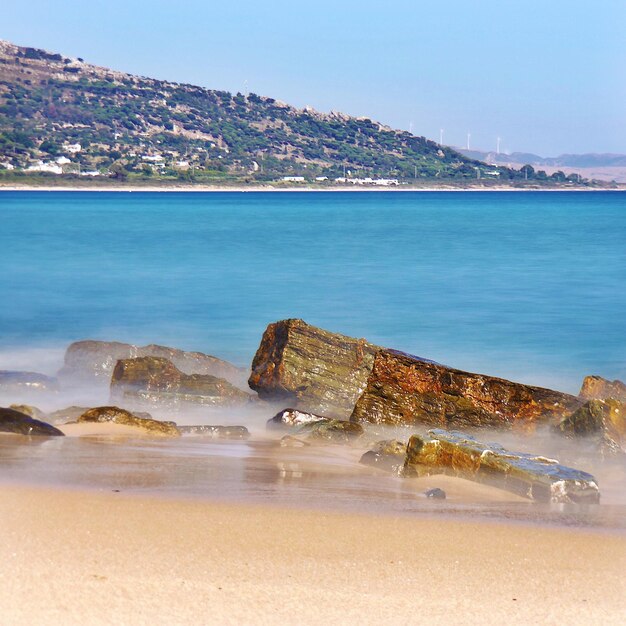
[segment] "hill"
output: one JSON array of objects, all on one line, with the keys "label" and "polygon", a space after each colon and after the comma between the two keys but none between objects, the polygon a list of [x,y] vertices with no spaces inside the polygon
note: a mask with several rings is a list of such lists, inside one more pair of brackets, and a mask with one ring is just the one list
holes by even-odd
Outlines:
[{"label": "hill", "polygon": [[269,97],[220,91],[137,76],[88,64],[81,59],[0,41],[0,171],[6,175],[81,176],[161,180],[182,179],[210,182],[229,181],[255,182],[274,181],[289,177],[296,180],[377,179],[407,181],[430,180],[523,180],[524,176],[511,168],[491,166],[427,139],[390,128],[369,119],[293,107]]}]

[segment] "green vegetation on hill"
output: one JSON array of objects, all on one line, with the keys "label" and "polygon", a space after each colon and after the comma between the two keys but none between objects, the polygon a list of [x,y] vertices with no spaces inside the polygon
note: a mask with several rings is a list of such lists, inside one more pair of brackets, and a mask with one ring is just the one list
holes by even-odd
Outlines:
[{"label": "green vegetation on hill", "polygon": [[492,166],[466,157],[449,148],[403,131],[396,131],[365,118],[356,118],[337,113],[324,114],[308,109],[300,110],[268,97],[204,89],[200,87],[139,77],[85,64],[82,60],[0,42],[0,171],[18,173],[31,168],[28,174],[59,174],[104,175],[123,180],[129,178],[159,180],[174,179],[205,182],[224,181],[265,182],[288,176],[316,177],[385,178],[403,181],[436,180],[459,181],[474,179],[509,181],[519,180],[538,179],[537,173]]}]

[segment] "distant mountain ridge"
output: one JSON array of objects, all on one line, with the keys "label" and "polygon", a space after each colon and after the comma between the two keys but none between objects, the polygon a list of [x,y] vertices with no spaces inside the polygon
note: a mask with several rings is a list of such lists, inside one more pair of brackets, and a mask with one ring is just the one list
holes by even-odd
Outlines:
[{"label": "distant mountain ridge", "polygon": [[510,154],[475,150],[469,150],[462,148],[454,148],[467,157],[495,164],[512,164],[555,167],[581,167],[585,168],[596,167],[626,167],[626,154],[600,153],[570,154],[563,154],[556,157],[543,157],[532,153],[514,152]]}]

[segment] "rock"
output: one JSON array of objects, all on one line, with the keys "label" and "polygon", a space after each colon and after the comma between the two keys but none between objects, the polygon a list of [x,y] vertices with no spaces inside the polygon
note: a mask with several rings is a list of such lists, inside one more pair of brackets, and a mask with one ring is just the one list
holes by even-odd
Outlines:
[{"label": "rock", "polygon": [[38,408],[34,406],[22,404],[12,404],[9,408],[19,412],[27,415],[38,420],[42,420],[44,421],[50,418],[47,414]]},{"label": "rock", "polygon": [[14,371],[0,370],[0,390],[5,392],[24,391],[58,391],[58,384],[56,379],[39,373],[23,371]]},{"label": "rock", "polygon": [[408,476],[443,472],[490,484],[533,500],[559,502],[594,503],[599,502],[599,490],[595,478],[587,473],[561,465],[557,461],[524,453],[511,452],[496,444],[484,444],[461,432],[434,429],[428,432],[430,439],[415,435],[411,437],[407,446],[407,456],[404,467],[404,475]]},{"label": "rock", "polygon": [[247,428],[243,426],[200,425],[192,425],[188,426],[179,426],[178,428],[181,434],[198,435],[207,435],[214,438],[229,439],[245,439],[249,438],[250,434]]},{"label": "rock", "polygon": [[65,436],[62,432],[53,426],[49,424],[34,418],[26,414],[10,408],[0,408],[0,432],[4,432],[36,436]]},{"label": "rock", "polygon": [[141,357],[157,357],[169,359],[182,373],[191,374],[210,375],[225,379],[235,386],[246,389],[248,372],[216,357],[198,352],[189,352],[153,344],[141,347],[123,343],[86,340],[73,343],[68,348],[65,355],[64,365],[58,374],[63,383],[99,383],[103,386],[109,386],[113,370],[118,360]]},{"label": "rock", "polygon": [[249,394],[235,387],[225,380],[211,375],[185,374],[179,370],[167,359],[159,357],[141,357],[132,359],[123,359],[118,361],[113,371],[111,382],[111,401],[117,403],[134,403],[175,407],[182,404],[221,406],[248,403],[252,398]]},{"label": "rock", "polygon": [[280,447],[295,447],[297,448],[302,447],[309,447],[311,444],[303,440],[297,438],[290,435],[284,435],[280,440]]},{"label": "rock", "polygon": [[567,394],[512,382],[498,378],[456,370],[433,362],[392,350],[381,350],[376,354],[372,371],[363,394],[359,397],[351,416],[351,421],[398,425],[413,425],[422,424],[447,427],[476,427],[480,426],[503,427],[520,426],[530,431],[537,422],[553,421],[570,413],[581,405],[580,399]]},{"label": "rock", "polygon": [[285,401],[301,411],[324,414],[334,418],[348,418],[357,399],[364,388],[373,363],[374,355],[378,348],[362,339],[356,339],[333,333],[309,325],[299,319],[289,319],[270,324],[266,329],[253,361],[249,385],[261,398]]},{"label": "rock", "polygon": [[267,421],[267,428],[281,428],[297,426],[302,426],[308,424],[324,421],[329,421],[331,418],[315,414],[299,411],[296,409],[288,408],[281,411]]},{"label": "rock", "polygon": [[176,437],[180,435],[178,428],[171,422],[162,422],[157,420],[140,417],[128,411],[115,406],[103,406],[89,409],[78,418],[77,422],[108,422],[140,428],[152,434]]},{"label": "rock", "polygon": [[439,488],[433,488],[428,490],[423,494],[428,498],[439,499],[443,500],[447,497],[445,491]]},{"label": "rock", "polygon": [[613,398],[622,402],[626,402],[626,384],[619,380],[610,381],[599,376],[587,376],[584,380],[579,394],[580,398],[587,400],[591,400],[595,399],[602,400]]},{"label": "rock", "polygon": [[50,413],[49,417],[52,422],[56,424],[60,424],[75,421],[84,413],[89,409],[89,407],[71,406]]},{"label": "rock", "polygon": [[612,398],[605,401],[599,400],[590,400],[574,412],[561,420],[558,424],[553,427],[554,431],[567,437],[573,438],[584,439],[592,443],[601,454],[619,454],[624,452],[621,446],[626,439],[626,405]]},{"label": "rock", "polygon": [[359,462],[366,465],[376,467],[390,472],[398,473],[404,464],[406,456],[406,444],[396,440],[384,440],[376,443],[372,449],[363,454]]},{"label": "rock", "polygon": [[347,443],[363,435],[364,431],[362,426],[353,422],[338,420],[332,420],[324,419],[322,421],[306,424],[299,429],[297,433],[308,433],[308,440],[327,441],[335,443]]}]

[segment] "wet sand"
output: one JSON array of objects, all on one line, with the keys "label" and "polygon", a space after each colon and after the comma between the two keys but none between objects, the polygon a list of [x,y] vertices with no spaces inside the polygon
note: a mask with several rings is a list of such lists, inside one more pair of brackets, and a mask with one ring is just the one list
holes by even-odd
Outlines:
[{"label": "wet sand", "polygon": [[365,515],[132,496],[123,494],[7,486],[0,487],[0,557],[4,574],[0,592],[3,624],[195,623],[232,624],[409,623],[620,624],[626,610],[626,536],[617,534],[438,519],[411,519],[379,515]]}]

